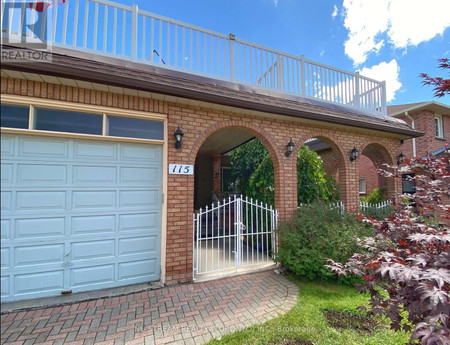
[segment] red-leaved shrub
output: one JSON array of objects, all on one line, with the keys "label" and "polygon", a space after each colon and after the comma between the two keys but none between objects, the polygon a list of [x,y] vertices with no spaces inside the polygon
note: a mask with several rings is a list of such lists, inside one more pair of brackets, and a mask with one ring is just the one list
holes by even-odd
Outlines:
[{"label": "red-leaved shrub", "polygon": [[360,215],[362,220],[372,223],[376,231],[375,237],[361,239],[360,244],[364,250],[352,256],[347,263],[343,264],[329,260],[328,268],[339,274],[351,273],[364,277],[365,282],[357,287],[361,292],[370,294],[370,314],[381,314],[390,318],[392,329],[412,331],[411,342],[418,341],[423,345],[450,345],[449,313],[450,309],[450,231],[448,225],[432,216],[437,213],[448,223],[450,208],[448,204],[450,193],[450,149],[447,148],[439,157],[429,156],[423,158],[417,157],[407,161],[399,168],[391,165],[380,173],[389,178],[401,178],[402,174],[415,173],[416,194],[401,196],[409,201],[396,205],[396,212],[384,220],[378,221]]}]

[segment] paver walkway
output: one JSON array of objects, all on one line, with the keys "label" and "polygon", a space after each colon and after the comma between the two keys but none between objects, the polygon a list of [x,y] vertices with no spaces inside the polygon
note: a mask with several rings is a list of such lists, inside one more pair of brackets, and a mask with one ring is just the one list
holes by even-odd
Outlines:
[{"label": "paver walkway", "polygon": [[111,297],[61,306],[9,313],[1,315],[1,344],[71,344],[75,345],[104,344],[201,344],[211,339],[270,319],[285,313],[296,303],[299,288],[287,279],[270,271],[265,271],[201,283],[180,285],[115,297]]}]

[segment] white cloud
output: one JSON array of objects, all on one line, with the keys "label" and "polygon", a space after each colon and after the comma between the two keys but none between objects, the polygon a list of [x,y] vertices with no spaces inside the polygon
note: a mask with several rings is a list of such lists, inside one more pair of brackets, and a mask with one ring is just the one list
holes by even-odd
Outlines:
[{"label": "white cloud", "polygon": [[348,56],[353,59],[355,64],[360,64],[366,61],[368,55],[373,52],[377,53],[386,42],[380,36],[385,35],[395,48],[404,48],[410,45],[415,45],[431,39],[437,35],[442,34],[446,28],[450,26],[450,1],[444,0],[344,0],[343,4],[344,14],[344,26],[349,30],[348,39],[345,43],[345,51]]},{"label": "white cloud", "polygon": [[335,18],[336,17],[338,13],[338,9],[336,5],[334,5],[333,11],[331,15],[332,18]]},{"label": "white cloud", "polygon": [[278,1],[280,0],[273,0],[273,2],[276,8],[278,5]]},{"label": "white cloud", "polygon": [[395,58],[388,63],[386,62],[382,62],[369,68],[365,67],[360,71],[361,75],[377,80],[382,81],[386,81],[386,93],[387,103],[395,99],[395,93],[401,88],[402,84],[399,80],[399,73],[400,69]]}]

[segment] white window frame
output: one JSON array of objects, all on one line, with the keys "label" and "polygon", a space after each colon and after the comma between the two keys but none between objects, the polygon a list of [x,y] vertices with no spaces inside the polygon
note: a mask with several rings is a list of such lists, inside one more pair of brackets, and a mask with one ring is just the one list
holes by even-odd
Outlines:
[{"label": "white window frame", "polygon": [[[359,178],[359,194],[366,194],[366,179],[364,178]],[[361,183],[363,180],[363,188],[361,188]]]},{"label": "white window frame", "polygon": [[[2,95],[2,104],[9,105],[25,106],[30,107],[29,124],[29,129],[24,129],[1,127],[1,133],[6,133],[32,135],[49,136],[77,138],[90,138],[94,140],[121,141],[132,142],[152,143],[163,145],[167,139],[167,116],[162,114],[122,109],[86,104],[82,104],[65,101],[50,100],[24,96],[8,95]],[[84,113],[103,116],[102,130],[102,134],[98,135],[90,134],[67,132],[35,130],[34,115],[35,108],[43,108],[59,110],[74,111],[84,112]],[[164,123],[163,135],[163,139],[150,139],[127,137],[109,136],[107,132],[108,131],[107,120],[108,116],[127,117],[155,121],[159,121]]]},{"label": "white window frame", "polygon": [[434,117],[435,125],[435,137],[438,138],[442,139],[443,137],[443,128],[442,115],[437,114],[436,113]]}]

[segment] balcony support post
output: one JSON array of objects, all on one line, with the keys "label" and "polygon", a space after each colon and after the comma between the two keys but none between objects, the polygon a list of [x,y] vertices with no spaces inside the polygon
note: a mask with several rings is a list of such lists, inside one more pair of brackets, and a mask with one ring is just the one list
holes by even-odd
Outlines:
[{"label": "balcony support post", "polygon": [[229,40],[229,49],[230,69],[230,80],[233,81],[235,80],[235,54],[234,50],[235,44],[234,45],[235,40],[235,36],[232,34],[230,34],[229,37],[228,42]]},{"label": "balcony support post", "polygon": [[132,4],[131,23],[131,57],[132,61],[136,61],[137,60],[137,56],[138,32],[138,5],[136,4]]},{"label": "balcony support post", "polygon": [[355,75],[355,88],[354,105],[355,107],[360,108],[360,76],[359,72],[356,72]]},{"label": "balcony support post", "polygon": [[301,55],[300,59],[301,67],[300,65],[301,81],[301,95],[304,96],[305,96],[306,85],[305,72],[305,56],[303,55]]},{"label": "balcony support post", "polygon": [[387,115],[386,102],[386,81],[382,81],[382,85],[381,104],[381,113],[385,115],[386,113]]}]

